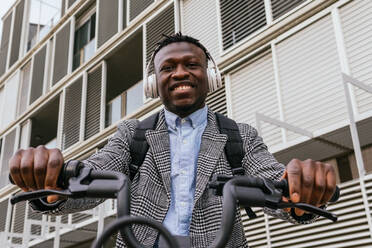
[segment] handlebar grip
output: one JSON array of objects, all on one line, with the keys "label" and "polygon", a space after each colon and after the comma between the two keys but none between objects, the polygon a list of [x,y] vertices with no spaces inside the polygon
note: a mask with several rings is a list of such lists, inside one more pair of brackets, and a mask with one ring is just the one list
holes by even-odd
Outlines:
[{"label": "handlebar grip", "polygon": [[[282,179],[284,180],[274,182],[275,187],[282,189],[283,193],[284,196],[288,197],[289,195],[289,190],[288,181],[286,179]],[[338,186],[337,185],[334,193],[329,201],[330,202],[335,202],[339,199],[340,195],[340,190]]]},{"label": "handlebar grip", "polygon": [[[80,170],[83,166],[81,162],[77,160],[71,160],[66,163],[63,164],[59,175],[57,181],[57,186],[64,189],[67,188],[69,183],[68,182],[71,177],[75,177],[79,175],[79,172]],[[11,184],[15,185],[15,184],[10,174],[10,172],[8,176]]]}]

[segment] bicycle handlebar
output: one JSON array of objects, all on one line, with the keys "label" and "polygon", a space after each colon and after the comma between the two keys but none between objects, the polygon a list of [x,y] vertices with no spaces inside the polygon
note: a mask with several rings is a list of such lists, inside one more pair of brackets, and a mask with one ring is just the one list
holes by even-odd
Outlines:
[{"label": "bicycle handlebar", "polygon": [[[39,190],[31,192],[24,192],[16,195],[11,198],[11,203],[14,204],[20,201],[38,199],[53,194],[65,196],[72,198],[92,197],[97,198],[117,198],[117,209],[118,219],[107,228],[95,242],[92,247],[101,247],[102,245],[113,232],[119,230],[130,246],[135,247],[143,247],[135,237],[130,226],[132,224],[146,224],[160,231],[165,238],[170,247],[178,247],[177,242],[167,229],[157,222],[153,220],[142,217],[130,217],[130,181],[127,176],[119,172],[94,170],[91,168],[85,167],[78,161],[71,161],[64,165],[58,180],[58,185],[65,188],[64,190]],[[221,227],[215,239],[210,247],[217,248],[224,247],[228,241],[232,231],[238,202],[241,206],[256,207],[267,207],[272,209],[293,208],[299,208],[325,217],[333,221],[337,221],[337,216],[323,209],[308,204],[300,203],[282,202],[282,196],[288,196],[288,185],[287,180],[277,181],[249,176],[236,176],[216,175],[212,179],[209,185],[211,189],[214,189],[216,195],[223,195],[223,205]],[[336,186],[336,191],[332,197],[331,202],[337,201],[340,194],[339,188]]]}]

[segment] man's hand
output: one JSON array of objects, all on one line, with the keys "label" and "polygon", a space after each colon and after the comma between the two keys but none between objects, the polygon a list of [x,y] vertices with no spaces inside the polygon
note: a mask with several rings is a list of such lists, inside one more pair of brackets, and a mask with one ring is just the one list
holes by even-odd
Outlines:
[{"label": "man's hand", "polygon": [[[289,191],[289,198],[292,202],[296,203],[300,202],[310,204],[316,206],[320,206],[326,204],[331,199],[336,187],[336,177],[334,169],[330,164],[314,161],[310,159],[303,161],[296,159],[292,159],[289,163],[286,168],[283,178],[288,179]],[[301,216],[305,213],[300,209],[295,209],[296,215]]]},{"label": "man's hand", "polygon": [[[39,146],[36,148],[30,148],[25,150],[21,149],[16,152],[11,158],[9,162],[10,174],[15,184],[24,191],[32,191],[42,189],[57,189],[57,182],[64,160],[61,151],[58,149],[48,149],[43,146]],[[48,202],[53,202],[59,199],[57,196],[48,196]]]}]

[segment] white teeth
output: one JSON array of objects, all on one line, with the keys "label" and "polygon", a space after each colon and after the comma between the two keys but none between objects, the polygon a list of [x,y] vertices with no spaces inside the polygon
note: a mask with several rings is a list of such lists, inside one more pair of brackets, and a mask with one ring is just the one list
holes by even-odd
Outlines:
[{"label": "white teeth", "polygon": [[191,86],[181,85],[183,86],[176,87],[175,90],[183,90],[191,88]]}]

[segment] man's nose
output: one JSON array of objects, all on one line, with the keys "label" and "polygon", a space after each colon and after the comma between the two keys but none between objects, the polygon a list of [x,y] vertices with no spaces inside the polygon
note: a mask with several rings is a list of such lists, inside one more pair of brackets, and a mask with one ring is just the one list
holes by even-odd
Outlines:
[{"label": "man's nose", "polygon": [[179,64],[181,65],[177,65],[172,75],[173,78],[176,79],[184,79],[189,77],[189,73],[187,69],[187,67],[186,69],[183,65]]}]

